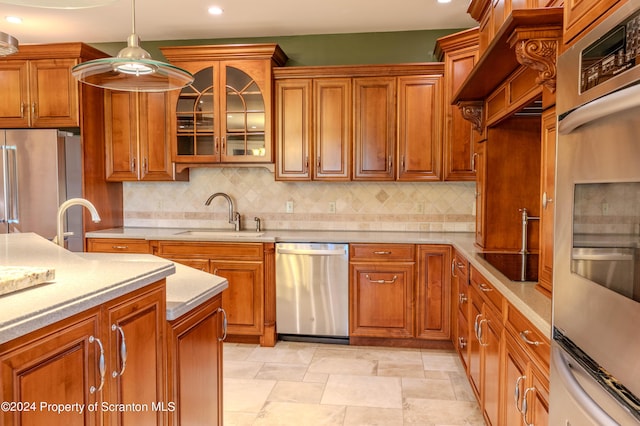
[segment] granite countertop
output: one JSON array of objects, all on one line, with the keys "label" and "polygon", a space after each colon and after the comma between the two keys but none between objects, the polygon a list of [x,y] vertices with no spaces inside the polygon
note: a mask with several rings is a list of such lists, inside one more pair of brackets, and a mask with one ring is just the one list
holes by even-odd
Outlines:
[{"label": "granite countertop", "polygon": [[0,296],[0,344],[111,300],[164,278],[174,273],[176,269],[172,262],[159,258],[141,262],[102,261],[83,258],[33,233],[0,234],[0,266],[44,267],[55,270],[55,279],[47,283],[12,293]]},{"label": "granite countertop", "polygon": [[123,227],[90,232],[86,234],[86,238],[123,238],[155,240],[261,242],[326,242],[359,243],[399,243],[422,244],[450,244],[460,253],[502,293],[507,300],[532,322],[542,333],[551,339],[551,300],[535,289],[535,282],[515,282],[510,280],[480,256],[481,250],[474,246],[474,233],[454,233],[370,231],[345,231],[267,230],[262,235],[241,237],[189,235],[183,233],[192,229],[184,228],[161,228]]},{"label": "granite countertop", "polygon": [[[219,294],[228,287],[228,282],[225,278],[210,274],[175,262],[175,274],[166,277],[166,319],[170,321],[178,318],[209,299]],[[78,255],[86,259],[106,261],[145,262],[159,261],[164,259],[148,254],[101,253],[100,253],[78,253]]]}]

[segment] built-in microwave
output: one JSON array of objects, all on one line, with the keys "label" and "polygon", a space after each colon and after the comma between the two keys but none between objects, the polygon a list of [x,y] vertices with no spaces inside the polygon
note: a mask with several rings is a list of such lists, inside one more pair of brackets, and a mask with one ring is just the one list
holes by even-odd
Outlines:
[{"label": "built-in microwave", "polygon": [[553,299],[553,330],[550,401],[550,424],[640,424],[640,176],[640,0],[630,0],[558,58],[557,98],[558,126],[556,173]]}]

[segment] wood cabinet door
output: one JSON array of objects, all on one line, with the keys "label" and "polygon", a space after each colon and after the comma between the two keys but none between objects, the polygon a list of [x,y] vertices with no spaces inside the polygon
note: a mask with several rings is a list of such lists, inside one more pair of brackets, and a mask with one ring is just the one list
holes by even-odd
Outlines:
[{"label": "wood cabinet door", "polygon": [[483,318],[480,325],[482,356],[481,375],[482,379],[482,404],[486,420],[491,425],[500,425],[500,377],[502,329],[501,319],[485,304],[483,310]]},{"label": "wood cabinet door", "polygon": [[81,404],[85,407],[98,402],[100,391],[91,392],[91,387],[100,388],[100,377],[98,366],[100,348],[95,340],[90,339],[91,336],[98,337],[100,332],[98,310],[94,310],[75,318],[72,322],[66,321],[54,328],[50,327],[44,332],[36,332],[35,338],[8,351],[0,350],[0,400],[5,402],[24,403],[24,409],[4,410],[0,413],[0,424],[45,426],[52,425],[100,425],[100,410],[90,411],[86,409],[82,412],[67,410],[58,413],[46,406],[42,407],[40,403],[61,404]]},{"label": "wood cabinet door", "polygon": [[72,68],[78,63],[77,59],[41,59],[29,61],[31,116],[31,127],[75,127],[79,126],[78,87],[79,83],[71,74]]},{"label": "wood cabinet door", "polygon": [[476,222],[475,231],[475,244],[483,248],[485,246],[486,238],[486,218],[486,196],[485,192],[486,188],[486,177],[487,173],[486,168],[486,142],[475,143],[474,161],[476,176],[475,207]]},{"label": "wood cabinet door", "polygon": [[290,80],[278,80],[275,84],[276,112],[276,163],[275,180],[311,180],[310,168],[312,135],[312,79],[292,79]]},{"label": "wood cabinet door", "polygon": [[138,154],[137,130],[138,98],[137,93],[105,90],[104,94],[105,106],[105,138],[106,160],[106,179],[110,181],[133,181],[138,180],[139,159]]},{"label": "wood cabinet door", "polygon": [[29,127],[30,108],[28,90],[29,85],[28,70],[28,61],[5,60],[0,62],[0,92],[2,96],[0,100],[0,128],[22,128]]},{"label": "wood cabinet door", "polygon": [[602,15],[608,11],[613,9],[617,4],[624,3],[619,0],[582,0],[578,1],[566,2],[564,6],[564,26],[563,39],[565,44],[571,43],[577,40],[577,36],[581,35],[585,30],[596,23]]},{"label": "wood cabinet door", "polygon": [[451,105],[451,101],[471,71],[478,60],[478,45],[446,53],[445,62],[444,114],[443,145],[443,180],[448,181],[473,181],[475,177],[475,171],[473,167],[474,147],[474,136],[471,122],[464,119],[458,106]]},{"label": "wood cabinet door", "polygon": [[524,417],[524,425],[545,425],[549,424],[549,383],[548,374],[543,373],[534,366],[536,365],[530,364],[530,374],[531,380],[522,398],[526,401],[526,409]]},{"label": "wood cabinet door", "polygon": [[329,78],[331,79],[314,79],[313,84],[314,108],[314,154],[313,180],[319,180],[346,181],[351,179],[351,127],[352,98],[351,79]]},{"label": "wood cabinet door", "polygon": [[398,113],[398,153],[397,180],[422,181],[439,181],[441,177],[442,119],[441,115],[442,93],[441,87],[442,81],[442,76],[413,76],[411,77],[398,77],[397,109]]},{"label": "wood cabinet door", "polygon": [[139,180],[154,181],[173,181],[173,166],[171,158],[171,145],[170,117],[168,108],[169,96],[165,93],[139,93],[138,112],[136,117],[139,121],[138,126],[139,160]]},{"label": "wood cabinet door", "polygon": [[350,288],[350,311],[349,315],[350,329],[350,335],[368,337],[383,337],[408,338],[413,337],[413,276],[414,268],[413,264],[401,263],[351,263],[350,268],[351,273]]},{"label": "wood cabinet door", "polygon": [[505,332],[505,354],[503,384],[504,390],[502,403],[504,424],[509,425],[522,425],[522,412],[523,396],[528,382],[527,374],[528,360],[526,355],[510,335]]},{"label": "wood cabinet door", "polygon": [[104,398],[111,404],[146,404],[149,409],[122,411],[114,410],[105,413],[105,423],[112,425],[151,424],[165,424],[166,411],[151,408],[166,402],[165,385],[166,370],[165,366],[166,338],[165,326],[166,320],[164,279],[157,286],[134,295],[130,295],[107,306],[103,334],[108,337],[104,347],[108,354],[107,363],[108,392]]},{"label": "wood cabinet door", "polygon": [[174,411],[169,413],[169,425],[222,425],[222,378],[223,342],[222,318],[224,314],[221,307],[222,297],[218,295],[174,321],[169,322],[168,358],[169,364],[169,401],[176,404]]},{"label": "wood cabinet door", "polygon": [[476,333],[479,323],[482,318],[482,301],[478,293],[470,286],[469,295],[469,311],[470,315],[468,323],[469,325],[469,337],[468,342],[469,348],[468,373],[471,386],[478,401],[481,401],[480,388],[481,390],[481,346]]},{"label": "wood cabinet door", "polygon": [[421,339],[444,340],[451,340],[451,284],[449,270],[451,255],[451,246],[427,245],[419,245],[418,250],[418,259],[416,287],[416,337]]},{"label": "wood cabinet door", "polygon": [[211,273],[226,278],[229,284],[222,297],[222,306],[227,314],[228,326],[228,334],[257,335],[262,335],[264,326],[264,289],[263,262],[245,262],[221,261],[212,259],[210,263]]},{"label": "wood cabinet door", "polygon": [[269,60],[229,60],[220,62],[220,68],[217,93],[219,97],[220,115],[220,133],[221,137],[220,154],[220,162],[273,162],[272,131],[272,93],[271,64]]},{"label": "wood cabinet door", "polygon": [[354,103],[354,167],[354,180],[395,180],[396,113],[396,79],[392,77],[385,78],[371,77],[353,79]]},{"label": "wood cabinet door", "polygon": [[555,167],[556,145],[556,112],[554,107],[544,112],[542,119],[541,156],[541,187],[540,192],[542,195],[540,214],[540,247],[539,260],[538,283],[539,288],[547,295],[551,297],[553,277],[554,237],[554,218],[555,204],[553,200],[555,196]]}]

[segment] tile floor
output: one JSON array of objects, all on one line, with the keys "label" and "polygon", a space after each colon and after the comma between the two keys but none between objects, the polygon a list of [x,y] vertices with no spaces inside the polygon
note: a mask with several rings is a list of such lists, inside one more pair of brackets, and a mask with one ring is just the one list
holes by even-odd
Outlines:
[{"label": "tile floor", "polygon": [[256,345],[224,343],[224,426],[241,425],[422,425],[463,425],[484,426],[483,419],[456,352],[445,350],[366,347],[280,341],[273,349]]}]

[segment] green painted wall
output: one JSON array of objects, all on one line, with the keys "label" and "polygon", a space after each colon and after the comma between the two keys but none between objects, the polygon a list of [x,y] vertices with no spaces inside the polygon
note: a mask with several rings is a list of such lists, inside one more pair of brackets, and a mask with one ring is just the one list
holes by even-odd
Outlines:
[{"label": "green painted wall", "polygon": [[[436,61],[433,52],[437,38],[463,30],[464,29],[449,29],[445,30],[428,30],[395,32],[313,35],[250,38],[185,40],[141,41],[141,46],[145,49],[157,60],[166,60],[158,48],[163,46],[250,43],[278,43],[289,58],[287,66],[337,65],[431,62]],[[126,41],[122,43],[91,43],[94,47],[115,56],[119,50],[126,46]]]}]

